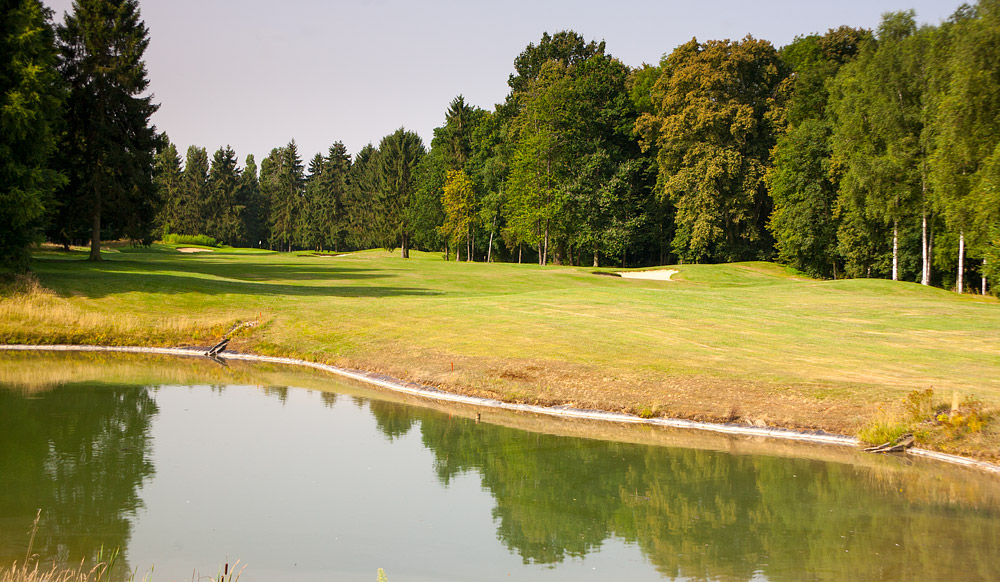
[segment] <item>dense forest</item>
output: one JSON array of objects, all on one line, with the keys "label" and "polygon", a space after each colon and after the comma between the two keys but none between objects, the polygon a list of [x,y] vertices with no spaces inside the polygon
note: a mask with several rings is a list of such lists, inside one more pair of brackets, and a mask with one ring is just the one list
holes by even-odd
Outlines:
[{"label": "dense forest", "polygon": [[632,68],[612,56],[604,42],[589,41],[571,30],[544,36],[515,57],[507,98],[489,111],[467,103],[460,94],[449,104],[429,146],[404,127],[351,155],[340,141],[305,162],[294,141],[274,149],[261,161],[247,155],[242,165],[229,145],[212,153],[194,144],[182,150],[151,126],[152,104],[142,55],[149,40],[135,0],[78,0],[61,25],[38,0],[3,0],[0,84],[3,114],[0,120],[0,252],[9,268],[30,267],[29,245],[44,239],[63,245],[91,243],[91,258],[100,260],[100,240],[125,238],[144,244],[170,234],[203,235],[226,245],[337,252],[372,247],[440,252],[445,259],[618,266],[773,259],[820,278],[883,277],[982,293],[1000,274],[1000,0],[963,5],[944,23],[918,26],[913,11],[885,14],[876,31],[842,27],[800,36],[781,49],[762,39],[690,41],[665,54],[658,64]]}]

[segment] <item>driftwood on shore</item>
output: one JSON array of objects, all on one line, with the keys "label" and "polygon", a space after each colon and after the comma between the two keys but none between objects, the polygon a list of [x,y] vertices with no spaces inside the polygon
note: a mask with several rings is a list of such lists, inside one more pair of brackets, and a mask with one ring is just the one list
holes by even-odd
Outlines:
[{"label": "driftwood on shore", "polygon": [[881,445],[865,448],[864,451],[874,453],[885,453],[902,452],[914,445],[914,438],[913,434],[907,433],[890,442],[885,443]]}]

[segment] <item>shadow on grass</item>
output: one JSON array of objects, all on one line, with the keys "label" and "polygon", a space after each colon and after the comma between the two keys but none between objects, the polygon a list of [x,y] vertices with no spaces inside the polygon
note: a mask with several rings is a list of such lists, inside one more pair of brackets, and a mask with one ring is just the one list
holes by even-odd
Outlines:
[{"label": "shadow on grass", "polygon": [[[35,264],[44,284],[62,297],[79,296],[98,298],[128,292],[162,293],[166,294],[199,293],[211,295],[240,294],[263,296],[303,296],[374,297],[438,295],[442,292],[416,287],[386,286],[378,282],[396,276],[374,270],[335,266],[250,264],[221,261],[186,261],[180,265],[176,260],[106,260],[100,263],[81,261],[39,261]],[[316,284],[293,284],[286,281],[310,281]],[[338,285],[338,283],[356,280],[356,284]]]}]

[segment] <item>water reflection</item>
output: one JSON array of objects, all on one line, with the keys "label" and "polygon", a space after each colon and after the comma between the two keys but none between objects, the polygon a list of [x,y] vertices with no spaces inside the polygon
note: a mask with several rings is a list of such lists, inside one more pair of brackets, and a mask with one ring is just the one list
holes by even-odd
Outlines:
[{"label": "water reflection", "polygon": [[370,408],[386,438],[396,439],[418,423],[424,445],[434,452],[436,473],[443,485],[462,473],[475,472],[494,499],[498,538],[527,563],[555,564],[593,552],[609,539],[618,538],[637,544],[656,569],[667,577],[700,580],[750,580],[762,576],[771,581],[824,580],[994,580],[1000,552],[1000,512],[994,502],[962,496],[962,485],[911,475],[890,468],[864,467],[810,460],[732,455],[723,452],[659,447],[562,437],[453,418],[432,411],[373,401]]},{"label": "water reflection", "polygon": [[[192,384],[204,372],[210,381],[174,392],[123,384],[66,385],[65,369],[78,379],[110,369],[122,379],[131,373],[119,359],[57,360],[47,360],[35,376],[11,371],[29,362],[0,360],[0,379],[20,388],[0,391],[0,565],[22,558],[35,508],[45,508],[36,549],[43,556],[76,562],[105,548],[137,546],[144,530],[162,531],[181,514],[182,541],[193,547],[206,544],[196,533],[199,528],[236,545],[253,563],[246,580],[263,567],[277,531],[291,542],[274,553],[287,561],[311,542],[320,547],[310,559],[332,569],[361,551],[337,545],[354,531],[364,529],[363,547],[383,565],[409,551],[424,560],[421,537],[437,531],[461,531],[473,539],[481,529],[489,545],[471,566],[448,561],[461,580],[492,554],[533,567],[517,573],[525,578],[541,569],[550,578],[581,576],[580,561],[600,555],[643,555],[641,576],[697,580],[993,580],[1000,557],[1000,487],[995,480],[930,464],[906,468],[892,460],[843,454],[844,462],[608,441],[526,431],[387,400],[355,385],[343,385],[343,396],[328,391],[306,399],[302,390],[287,388],[314,382],[316,377],[288,375],[286,370],[255,372],[236,365],[199,371],[195,363],[162,370]],[[400,515],[434,503],[443,488],[453,492],[470,481],[484,508],[492,507],[492,522],[467,524],[471,510],[455,508],[460,527],[443,519],[433,531],[419,515],[408,527]],[[189,479],[213,466],[226,468],[218,487],[229,503],[212,501],[209,483]],[[172,539],[166,534],[146,543],[146,556],[160,569]],[[158,483],[162,512],[142,517],[143,498],[153,507]],[[160,466],[161,474],[153,481],[153,451],[175,461]],[[225,506],[209,525],[196,521],[215,504]],[[500,580],[505,573],[495,566],[475,578]],[[309,579],[274,565],[275,578]],[[445,501],[457,506],[470,500],[468,490]],[[199,499],[167,497],[182,486]],[[251,548],[258,538],[238,536],[256,528],[264,542]],[[299,441],[282,440],[290,432],[301,432]],[[189,564],[191,553],[173,557]],[[227,517],[240,521],[226,530]]]},{"label": "water reflection", "polygon": [[155,473],[149,458],[149,428],[158,408],[146,390],[132,386],[101,385],[84,392],[67,387],[31,393],[0,390],[0,522],[0,564],[23,558],[28,540],[27,531],[38,508],[43,510],[35,552],[65,562],[88,558],[93,561],[99,548],[126,547],[130,533],[130,518],[141,505],[138,489]]}]

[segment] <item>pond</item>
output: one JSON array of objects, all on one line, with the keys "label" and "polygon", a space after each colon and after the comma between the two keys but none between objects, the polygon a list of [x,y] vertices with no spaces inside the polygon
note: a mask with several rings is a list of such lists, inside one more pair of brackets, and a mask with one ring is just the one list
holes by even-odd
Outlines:
[{"label": "pond", "polygon": [[866,456],[842,447],[816,446],[580,421],[562,421],[413,400],[326,376],[282,367],[231,363],[228,367],[197,359],[101,355],[0,354],[0,566],[24,558],[36,509],[43,509],[33,551],[44,561],[94,560],[100,548],[122,548],[122,567],[157,581],[213,576],[224,562],[245,564],[241,580],[375,580],[376,568],[384,568],[392,582],[440,580],[996,580],[1000,553],[1000,479],[971,470],[907,458]]}]

